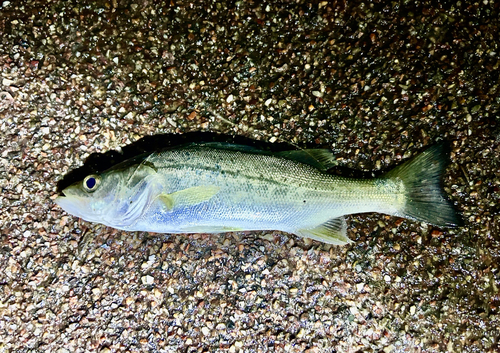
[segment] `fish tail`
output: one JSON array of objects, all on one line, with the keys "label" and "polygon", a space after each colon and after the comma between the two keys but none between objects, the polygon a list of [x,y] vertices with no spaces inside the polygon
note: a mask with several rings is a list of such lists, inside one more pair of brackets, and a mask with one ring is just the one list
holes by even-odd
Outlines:
[{"label": "fish tail", "polygon": [[449,160],[447,150],[444,142],[431,147],[419,155],[384,175],[384,178],[389,178],[397,182],[403,182],[405,193],[404,202],[402,206],[395,215],[420,221],[439,226],[446,226],[451,227],[463,225],[463,220],[457,213],[453,205],[447,199],[444,191],[441,186],[441,178]]}]

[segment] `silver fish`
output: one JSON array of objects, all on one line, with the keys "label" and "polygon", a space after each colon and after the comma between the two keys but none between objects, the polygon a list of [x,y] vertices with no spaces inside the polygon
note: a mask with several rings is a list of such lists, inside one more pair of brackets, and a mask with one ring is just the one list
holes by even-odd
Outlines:
[{"label": "silver fish", "polygon": [[369,212],[377,212],[425,222],[439,226],[454,226],[461,222],[452,206],[443,195],[439,181],[446,164],[446,156],[441,145],[436,145],[379,178],[371,179],[342,178],[325,172],[336,162],[328,149],[290,151],[272,154],[243,146],[210,143],[206,144],[192,144],[156,152],[124,162],[100,174],[91,175],[63,190],[63,195],[54,201],[67,212],[90,222],[96,222],[122,230],[167,233],[213,233],[233,231],[279,230],[331,244],[343,245],[349,242],[344,215]]}]

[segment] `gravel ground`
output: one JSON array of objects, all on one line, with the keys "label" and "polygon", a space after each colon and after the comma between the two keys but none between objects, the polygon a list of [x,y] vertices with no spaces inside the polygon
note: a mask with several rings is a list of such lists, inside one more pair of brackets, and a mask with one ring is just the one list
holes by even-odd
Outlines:
[{"label": "gravel ground", "polygon": [[[0,0],[0,183],[3,187],[0,196],[0,352],[150,351],[155,352],[499,352],[500,172],[499,81],[499,3],[489,0],[435,6],[434,2],[339,1],[335,2],[179,1],[68,1]],[[279,232],[245,232],[214,235],[164,235],[122,232],[82,221],[66,214],[53,203],[58,184],[68,172],[80,168],[89,156],[118,149],[151,135],[194,132],[203,131],[242,136],[266,142],[332,148],[341,168],[367,173],[387,170],[442,138],[451,144],[451,162],[444,179],[445,189],[464,217],[465,226],[458,229],[440,229],[406,220],[375,214],[349,216],[349,236],[355,243],[344,247],[330,246]]]}]

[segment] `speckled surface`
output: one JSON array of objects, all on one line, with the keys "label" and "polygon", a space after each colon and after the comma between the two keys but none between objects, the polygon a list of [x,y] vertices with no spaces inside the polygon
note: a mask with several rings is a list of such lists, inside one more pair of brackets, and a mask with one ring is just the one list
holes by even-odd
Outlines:
[{"label": "speckled surface", "polygon": [[[495,352],[499,351],[500,169],[499,4],[489,0],[442,5],[388,2],[252,2],[142,1],[126,5],[127,1],[1,1],[0,5],[0,208],[0,352],[50,351],[253,352]],[[64,213],[53,202],[58,182],[70,171],[80,167],[89,155],[121,148],[148,135],[195,131],[217,132],[273,142],[288,142],[300,147],[312,144],[334,150],[340,166],[364,172],[386,170],[443,138],[451,145],[451,162],[444,179],[445,188],[464,218],[466,227],[454,230],[441,229],[377,214],[349,216],[349,234],[355,244],[337,248],[276,232],[232,233],[216,235],[162,235],[122,232],[78,220]]]}]

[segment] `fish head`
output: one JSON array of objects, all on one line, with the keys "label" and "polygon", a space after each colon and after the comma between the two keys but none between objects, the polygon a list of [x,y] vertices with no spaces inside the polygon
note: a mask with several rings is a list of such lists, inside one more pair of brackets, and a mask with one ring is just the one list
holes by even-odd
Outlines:
[{"label": "fish head", "polygon": [[99,174],[92,174],[62,190],[63,195],[56,197],[55,202],[68,213],[81,218],[87,221],[108,224],[107,220],[114,210],[122,192],[124,182],[123,177],[120,173],[114,172]]},{"label": "fish head", "polygon": [[58,196],[54,202],[69,213],[90,222],[95,222],[120,229],[131,230],[131,228],[148,208],[154,200],[160,186],[157,177],[157,171],[154,165],[144,160],[138,160],[133,159],[122,163],[100,174],[92,174],[87,176],[82,180],[73,184],[62,191],[63,196]]}]

